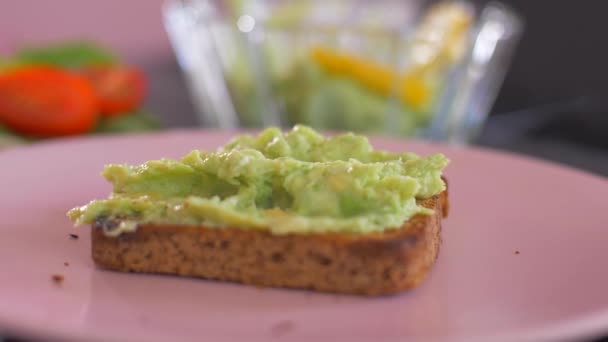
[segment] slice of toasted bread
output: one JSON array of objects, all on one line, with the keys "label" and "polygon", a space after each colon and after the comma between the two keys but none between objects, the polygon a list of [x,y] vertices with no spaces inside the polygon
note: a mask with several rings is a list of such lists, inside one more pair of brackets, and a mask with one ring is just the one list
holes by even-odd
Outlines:
[{"label": "slice of toasted bread", "polygon": [[260,286],[310,289],[315,291],[367,295],[383,295],[397,293],[417,286],[426,276],[437,258],[441,241],[440,235],[442,218],[447,216],[448,203],[447,190],[436,196],[419,202],[423,206],[434,209],[434,215],[416,215],[398,229],[364,235],[336,233],[299,235],[274,235],[265,231],[239,229],[147,224],[139,225],[134,233],[124,233],[117,237],[109,237],[104,234],[101,221],[93,225],[92,236],[92,255],[96,264],[104,268],[125,272],[159,273],[236,282]]}]

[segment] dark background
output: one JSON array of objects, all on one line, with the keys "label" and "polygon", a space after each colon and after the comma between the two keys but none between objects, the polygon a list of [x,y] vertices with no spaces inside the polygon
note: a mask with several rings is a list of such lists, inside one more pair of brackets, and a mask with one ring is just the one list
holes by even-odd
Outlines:
[{"label": "dark background", "polygon": [[[608,1],[602,0],[591,1],[549,0],[502,0],[522,15],[526,22],[525,33],[522,37],[501,94],[495,106],[495,113],[508,112],[585,97],[592,97],[599,100],[604,95],[608,95],[607,71],[608,53]],[[477,4],[484,4],[490,1],[476,0]]]},{"label": "dark background", "polygon": [[[608,1],[532,0],[502,0],[524,18],[526,26],[510,69],[486,127],[478,140],[478,144],[527,154],[564,163],[608,176],[608,69],[606,65],[608,61]],[[476,4],[483,5],[490,1],[476,0]]]}]

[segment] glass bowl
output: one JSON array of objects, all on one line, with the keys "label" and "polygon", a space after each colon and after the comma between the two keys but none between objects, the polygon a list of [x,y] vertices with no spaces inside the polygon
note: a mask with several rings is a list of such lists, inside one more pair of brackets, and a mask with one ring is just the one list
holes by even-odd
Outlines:
[{"label": "glass bowl", "polygon": [[471,141],[482,126],[497,95],[523,27],[520,17],[502,4],[492,3],[480,9],[464,1],[401,1],[389,0],[367,1],[314,0],[302,1],[192,0],[168,0],[163,7],[164,23],[179,63],[186,77],[201,125],[225,129],[306,124],[318,129],[392,135],[464,143]]}]

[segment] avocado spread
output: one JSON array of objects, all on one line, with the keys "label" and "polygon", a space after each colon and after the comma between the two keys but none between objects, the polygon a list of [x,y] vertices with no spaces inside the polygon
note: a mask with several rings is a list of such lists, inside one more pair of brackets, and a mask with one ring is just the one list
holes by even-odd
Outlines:
[{"label": "avocado spread", "polygon": [[215,152],[193,151],[180,160],[162,160],[149,161],[140,166],[118,165],[107,165],[102,174],[113,186],[113,191],[107,199],[93,201],[86,205],[69,210],[68,215],[76,225],[90,224],[101,218],[122,222],[106,234],[113,236],[136,229],[140,223],[195,225],[220,228],[224,227],[267,230],[275,234],[300,234],[331,232],[367,233],[399,228],[403,222],[417,214],[429,214],[433,211],[417,205],[416,200],[432,197],[446,189],[440,174],[449,162],[442,154],[420,157],[412,153],[392,153],[374,150],[366,137],[350,133],[327,138],[307,126],[296,126],[284,135],[278,128],[268,128],[256,136],[247,135],[239,136]]}]

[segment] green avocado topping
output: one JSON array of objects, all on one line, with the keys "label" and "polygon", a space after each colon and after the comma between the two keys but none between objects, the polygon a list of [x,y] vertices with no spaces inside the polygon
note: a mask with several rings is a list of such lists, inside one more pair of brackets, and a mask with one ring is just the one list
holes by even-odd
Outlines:
[{"label": "green avocado topping", "polygon": [[399,228],[403,222],[418,214],[429,214],[433,211],[419,206],[415,200],[430,198],[446,189],[441,175],[449,160],[441,154],[420,157],[412,153],[392,153],[374,150],[366,137],[350,133],[327,138],[307,126],[296,126],[285,134],[276,128],[266,129],[257,136],[245,135],[236,138],[215,152],[193,151],[180,160],[163,160],[149,161],[140,166],[118,165],[107,165],[102,174],[113,186],[113,191],[107,199],[93,201],[86,205],[69,210],[68,215],[76,225],[91,224],[100,218],[119,219],[123,223],[107,234],[114,235],[133,230],[141,223],[193,225],[212,227],[268,230],[274,234],[302,234],[336,232],[365,234]]}]

